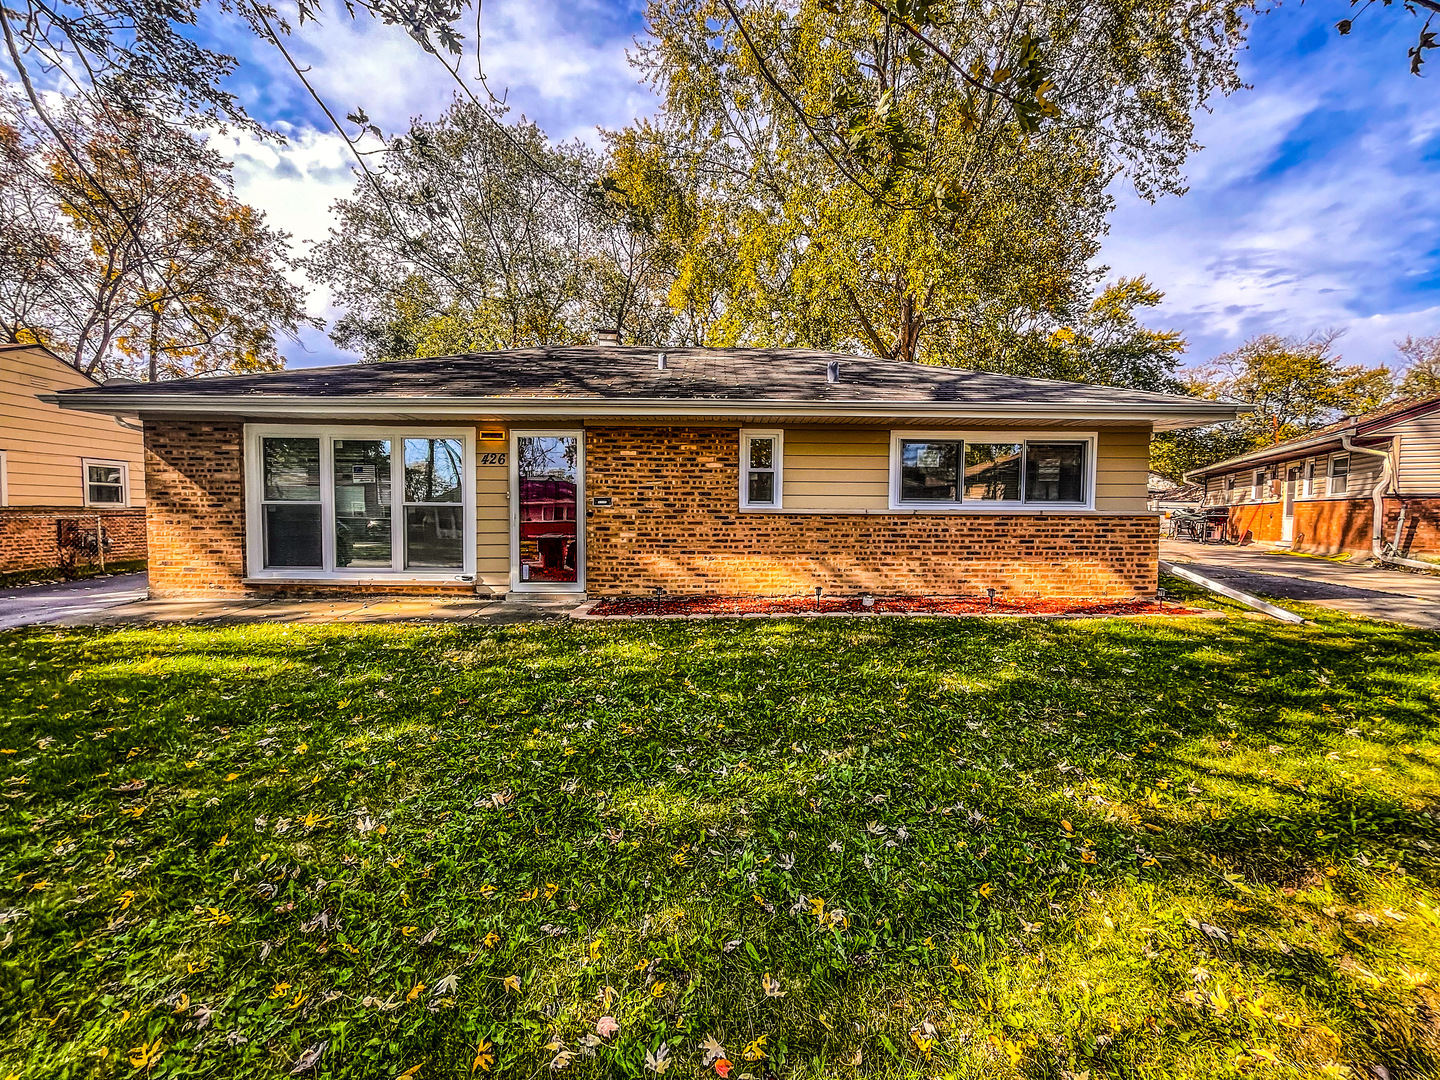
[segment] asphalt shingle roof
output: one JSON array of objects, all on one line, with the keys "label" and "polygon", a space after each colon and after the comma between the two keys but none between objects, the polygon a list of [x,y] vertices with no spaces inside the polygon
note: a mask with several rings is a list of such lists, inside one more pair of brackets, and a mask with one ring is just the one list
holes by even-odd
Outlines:
[{"label": "asphalt shingle roof", "polygon": [[[572,346],[533,348],[378,363],[295,369],[261,374],[105,386],[104,396],[209,398],[239,396],[261,400],[270,396],[345,397],[465,397],[481,399],[561,399],[575,401],[708,401],[957,403],[1062,405],[1083,408],[1086,404],[1166,408],[1202,404],[1195,398],[1056,380],[1034,379],[803,349],[661,349],[607,346]],[[839,382],[826,382],[827,362],[840,362]],[[657,356],[665,351],[668,370],[658,371]],[[95,391],[64,391],[67,398]]]}]

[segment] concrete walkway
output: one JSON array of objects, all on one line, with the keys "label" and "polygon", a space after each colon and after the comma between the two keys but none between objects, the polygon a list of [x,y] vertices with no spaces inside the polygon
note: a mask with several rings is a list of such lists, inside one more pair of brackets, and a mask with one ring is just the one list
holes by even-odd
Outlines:
[{"label": "concrete walkway", "polygon": [[0,589],[0,630],[28,625],[89,619],[104,614],[115,607],[143,600],[147,594],[147,575],[143,573],[128,574],[66,582],[39,584]]},{"label": "concrete walkway", "polygon": [[1192,569],[1227,585],[1270,598],[1298,600],[1363,616],[1432,629],[1440,629],[1440,575],[1389,570],[1367,566],[1360,562],[1340,562],[1275,553],[1263,545],[1244,546],[1204,545],[1182,541],[1162,540],[1160,558]]},{"label": "concrete walkway", "polygon": [[113,578],[102,582],[83,582],[0,590],[0,630],[30,625],[62,626],[284,622],[291,623],[471,622],[510,624],[566,617],[576,605],[576,600],[511,602],[489,599],[469,600],[369,597],[340,600],[145,600],[145,574]]}]

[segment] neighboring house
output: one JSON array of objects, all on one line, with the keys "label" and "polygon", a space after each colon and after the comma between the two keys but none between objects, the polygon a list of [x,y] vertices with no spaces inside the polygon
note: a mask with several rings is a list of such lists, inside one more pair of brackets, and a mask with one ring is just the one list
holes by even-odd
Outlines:
[{"label": "neighboring house", "polygon": [[798,593],[957,594],[992,587],[1025,595],[1134,596],[1155,591],[1158,559],[1157,518],[1145,505],[1150,432],[1232,420],[1243,407],[1183,397],[797,350],[672,350],[589,346],[548,348],[60,392],[62,408],[141,414],[146,431],[152,590],[156,595],[315,593],[327,590],[479,594]]},{"label": "neighboring house", "polygon": [[131,563],[145,558],[143,438],[133,410],[128,418],[63,411],[40,397],[73,388],[95,389],[101,386],[42,346],[0,344],[0,574],[75,569],[104,562]]},{"label": "neighboring house", "polygon": [[1440,555],[1440,396],[1397,403],[1364,415],[1346,418],[1319,431],[1189,472],[1185,479],[1205,485],[1206,505],[1229,507],[1231,534],[1246,542],[1287,545],[1296,550],[1319,553],[1391,554],[1414,558]]}]

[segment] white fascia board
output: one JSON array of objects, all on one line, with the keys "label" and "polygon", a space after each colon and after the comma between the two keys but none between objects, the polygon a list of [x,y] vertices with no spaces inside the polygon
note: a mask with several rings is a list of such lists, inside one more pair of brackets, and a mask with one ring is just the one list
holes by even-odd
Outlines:
[{"label": "white fascia board", "polygon": [[1077,405],[1022,403],[971,403],[950,405],[935,402],[855,401],[803,402],[758,399],[593,401],[570,398],[519,398],[363,396],[322,398],[309,395],[230,396],[157,394],[153,395],[87,393],[83,400],[55,395],[52,401],[63,409],[111,413],[153,413],[339,418],[372,418],[389,414],[428,419],[483,416],[499,419],[538,417],[595,418],[769,416],[798,419],[877,416],[940,419],[1006,419],[1028,417],[1051,419],[1151,422],[1160,430],[1233,420],[1248,407],[1209,402],[1152,408],[1134,404],[1100,403]]}]

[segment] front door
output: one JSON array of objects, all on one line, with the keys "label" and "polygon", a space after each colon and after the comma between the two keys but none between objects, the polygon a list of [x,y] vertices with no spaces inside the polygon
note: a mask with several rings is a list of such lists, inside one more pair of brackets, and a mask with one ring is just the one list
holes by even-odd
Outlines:
[{"label": "front door", "polygon": [[511,589],[523,592],[578,592],[584,589],[584,532],[582,521],[584,471],[582,431],[517,431],[512,432],[511,475]]},{"label": "front door", "polygon": [[1282,542],[1293,542],[1294,536],[1294,516],[1296,495],[1301,473],[1301,468],[1299,466],[1287,468],[1283,498],[1282,535]]}]

